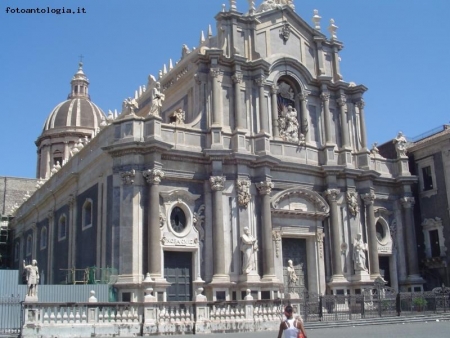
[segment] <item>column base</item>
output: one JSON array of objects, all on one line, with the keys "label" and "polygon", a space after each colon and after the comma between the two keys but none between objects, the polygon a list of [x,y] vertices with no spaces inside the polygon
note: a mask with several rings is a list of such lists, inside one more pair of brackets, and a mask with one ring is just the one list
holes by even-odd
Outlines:
[{"label": "column base", "polygon": [[328,165],[337,165],[338,163],[338,159],[335,153],[335,145],[333,144],[326,144],[323,150],[324,151],[325,159],[325,164]]},{"label": "column base", "polygon": [[230,282],[230,276],[226,274],[215,274],[214,276],[213,274],[212,280],[210,284],[229,284]]},{"label": "column base", "polygon": [[261,280],[262,283],[269,283],[276,284],[280,284],[280,282],[276,275],[264,275],[262,279]]},{"label": "column base", "polygon": [[239,282],[248,282],[252,283],[257,282],[259,283],[261,279],[260,280],[260,276],[255,272],[253,271],[248,274],[240,275],[239,278]]},{"label": "column base", "polygon": [[335,283],[340,283],[347,282],[347,279],[343,276],[345,275],[340,274],[337,274],[333,275],[330,279],[330,280],[328,284]]},{"label": "column base", "polygon": [[258,155],[266,155],[270,154],[270,143],[269,139],[270,135],[263,132],[262,132],[255,137],[255,153]]},{"label": "column base", "polygon": [[353,277],[352,275],[352,280],[355,281],[361,281],[363,282],[375,280],[374,279],[372,276],[370,276],[368,272],[364,270],[360,271],[355,271],[355,273]]},{"label": "column base", "polygon": [[223,127],[215,125],[217,126],[212,126],[210,130],[211,136],[211,149],[223,149],[222,134],[222,128]]},{"label": "column base", "polygon": [[350,167],[352,167],[354,166],[353,161],[351,149],[345,148],[344,148],[339,151],[339,164]]},{"label": "column base", "polygon": [[237,152],[244,153],[248,153],[246,137],[245,138],[246,132],[245,130],[238,129],[234,131],[232,138],[232,149]]},{"label": "column base", "polygon": [[370,152],[366,149],[368,148],[363,148],[357,155],[357,167],[360,169],[370,169],[370,165],[371,161],[370,156]]}]

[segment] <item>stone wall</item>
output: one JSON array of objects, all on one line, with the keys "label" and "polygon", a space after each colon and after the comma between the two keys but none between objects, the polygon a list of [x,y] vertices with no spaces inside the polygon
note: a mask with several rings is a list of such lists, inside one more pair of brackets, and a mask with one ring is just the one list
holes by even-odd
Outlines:
[{"label": "stone wall", "polygon": [[23,199],[27,192],[28,191],[30,195],[36,190],[36,179],[24,178],[10,177],[0,176],[0,214],[5,215],[10,215],[12,207],[16,204],[21,205],[24,201]]}]

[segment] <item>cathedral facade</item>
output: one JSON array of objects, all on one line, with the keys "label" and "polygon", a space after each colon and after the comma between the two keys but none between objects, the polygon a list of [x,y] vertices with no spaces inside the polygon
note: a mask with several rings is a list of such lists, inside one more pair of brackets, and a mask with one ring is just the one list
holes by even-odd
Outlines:
[{"label": "cathedral facade", "polygon": [[337,27],[332,19],[328,25],[329,37],[323,33],[318,12],[312,14],[312,26],[296,14],[293,1],[265,1],[256,9],[251,1],[247,13],[240,13],[232,0],[229,7],[216,15],[216,36],[210,31],[195,49],[183,46],[180,61],[147,78],[149,82],[124,101],[121,113],[105,115],[89,98],[87,79],[81,66],[73,78],[70,97],[52,111],[36,144],[38,148],[37,175],[39,187],[16,212],[12,225],[15,234],[13,246],[15,266],[36,258],[44,284],[67,282],[62,272],[89,267],[115,270],[109,281],[119,290],[119,300],[142,300],[142,290],[150,285],[159,301],[192,300],[202,289],[208,300],[241,300],[249,288],[257,300],[296,296],[305,291],[321,294],[356,294],[380,277],[396,289],[421,289],[423,282],[419,274],[414,227],[412,187],[417,178],[409,174],[407,157],[400,152],[394,159],[385,159],[367,145],[363,97],[366,87],[345,81],[340,71],[339,51],[344,47],[337,37]]}]

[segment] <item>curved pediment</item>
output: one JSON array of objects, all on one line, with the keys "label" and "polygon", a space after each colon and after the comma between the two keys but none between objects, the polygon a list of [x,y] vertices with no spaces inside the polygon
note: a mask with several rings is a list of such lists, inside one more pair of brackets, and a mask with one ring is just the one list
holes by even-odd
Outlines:
[{"label": "curved pediment", "polygon": [[325,199],[316,192],[302,188],[290,188],[278,193],[272,197],[271,206],[272,204],[272,211],[277,214],[293,214],[309,218],[316,218],[323,219],[329,216],[329,206]]}]

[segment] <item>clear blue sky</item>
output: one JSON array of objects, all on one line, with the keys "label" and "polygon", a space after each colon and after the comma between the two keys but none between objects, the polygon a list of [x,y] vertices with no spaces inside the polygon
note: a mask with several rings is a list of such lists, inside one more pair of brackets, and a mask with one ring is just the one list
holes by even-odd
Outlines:
[{"label": "clear blue sky", "polygon": [[[0,112],[0,176],[35,177],[36,149],[34,142],[40,134],[44,122],[53,108],[69,94],[71,78],[76,71],[80,53],[84,56],[84,70],[90,80],[91,99],[106,112],[110,109],[120,109],[123,99],[132,95],[139,85],[146,84],[148,74],[156,74],[169,59],[179,60],[182,45],[197,46],[201,30],[207,30],[208,24],[212,24],[215,35],[215,16],[221,9],[223,2],[229,7],[229,0],[35,0],[0,0],[0,90],[2,101]],[[327,28],[330,18],[334,18],[338,28],[337,37],[345,44],[341,55],[341,72],[345,80],[363,84],[370,89],[364,96],[369,145],[376,141],[382,143],[391,139],[401,130],[409,138],[449,122],[450,76],[449,46],[450,22],[450,0],[444,0],[295,0],[296,12],[310,24],[314,9],[318,9],[322,19],[322,31],[328,36]],[[31,7],[71,8],[84,7],[87,14],[5,14],[7,6],[24,8]],[[238,11],[245,12],[248,8],[248,0],[237,0]]]}]

